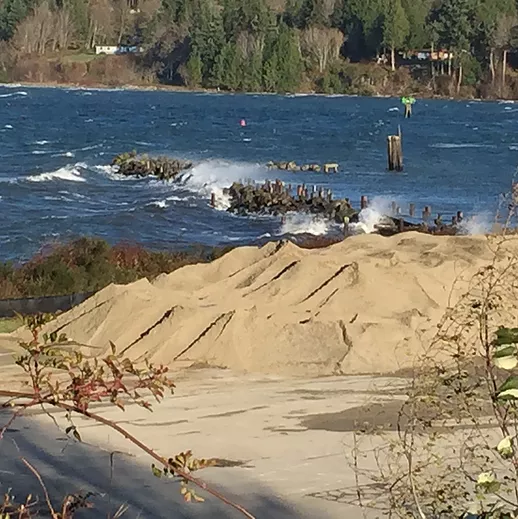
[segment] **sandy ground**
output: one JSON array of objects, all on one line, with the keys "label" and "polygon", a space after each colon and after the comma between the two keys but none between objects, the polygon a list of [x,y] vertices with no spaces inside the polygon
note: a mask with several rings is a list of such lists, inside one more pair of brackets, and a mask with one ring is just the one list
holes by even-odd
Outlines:
[{"label": "sandy ground", "polygon": [[[211,264],[188,266],[152,281],[142,280],[127,286],[110,286],[47,325],[47,331],[66,332],[71,348],[81,347],[87,356],[99,356],[109,351],[109,340],[134,361],[146,358],[171,366],[176,375],[178,392],[164,401],[152,414],[140,408],[99,408],[101,414],[118,422],[167,458],[189,448],[202,458],[216,457],[238,462],[238,466],[206,469],[202,476],[249,508],[259,518],[325,518],[364,517],[355,504],[356,480],[350,464],[354,430],[367,422],[393,431],[405,379],[387,374],[404,373],[426,349],[446,309],[463,293],[477,270],[495,259],[494,243],[484,237],[436,237],[411,232],[388,238],[372,235],[354,237],[325,249],[303,250],[290,243],[238,248]],[[86,445],[77,443],[64,435],[65,420],[56,414],[61,430],[42,412],[18,420],[0,443],[0,491],[16,486],[18,493],[39,492],[34,476],[19,462],[22,454],[38,468],[55,497],[66,491],[95,490],[105,494],[96,503],[103,516],[121,502],[130,507],[125,517],[173,518],[239,517],[212,499],[202,505],[183,505],[177,487],[150,474],[150,461],[123,438],[101,426],[77,422]],[[9,335],[0,335],[0,385],[15,388],[21,382],[10,356],[26,333],[19,330]],[[518,239],[505,244],[514,256],[518,251]],[[380,516],[376,511],[368,511],[367,518]],[[110,452],[114,451],[114,463],[111,471]]]},{"label": "sandy ground", "polygon": [[[103,407],[96,410],[104,416],[115,420],[160,453],[169,456],[190,448],[200,457],[217,457],[239,463],[237,467],[204,469],[199,475],[249,509],[258,518],[324,518],[363,517],[362,511],[354,505],[356,485],[350,462],[354,443],[351,431],[361,423],[382,419],[389,428],[395,419],[393,404],[401,399],[400,387],[406,382],[398,378],[336,377],[313,379],[288,379],[279,377],[235,374],[226,370],[187,370],[177,378],[178,394],[169,397],[151,413],[137,407],[129,407],[124,413],[117,408]],[[241,517],[211,497],[203,504],[182,504],[176,484],[157,479],[151,474],[149,458],[115,432],[82,419],[76,420],[84,445],[68,438],[63,432],[66,422],[60,413],[52,413],[62,430],[47,416],[39,412],[16,421],[0,443],[0,492],[12,486],[18,495],[28,492],[42,494],[34,477],[21,463],[20,457],[25,457],[39,470],[57,503],[64,491],[96,491],[107,495],[96,499],[96,512],[116,509],[121,502],[130,506],[124,517],[177,518]],[[116,451],[112,469],[109,456],[111,451]],[[8,419],[5,412],[0,415],[0,424]],[[389,402],[385,415],[379,409]],[[378,513],[370,510],[368,517],[377,517]]]}]

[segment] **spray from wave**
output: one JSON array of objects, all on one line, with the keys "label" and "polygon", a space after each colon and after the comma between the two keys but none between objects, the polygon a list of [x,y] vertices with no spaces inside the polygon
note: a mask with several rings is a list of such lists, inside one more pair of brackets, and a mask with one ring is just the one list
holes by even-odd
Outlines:
[{"label": "spray from wave", "polygon": [[267,176],[267,171],[265,167],[257,164],[253,164],[230,162],[219,160],[209,160],[196,165],[191,169],[187,171],[179,177],[178,182],[186,189],[196,192],[200,196],[210,198],[214,193],[215,199],[215,208],[221,210],[226,210],[230,205],[230,201],[228,196],[224,194],[224,189],[228,187],[234,182],[258,181],[265,180]]},{"label": "spray from wave", "polygon": [[472,216],[465,219],[459,224],[458,229],[458,233],[465,235],[482,235],[490,233],[492,231],[494,223],[494,216],[488,212],[484,212]]},{"label": "spray from wave", "polygon": [[322,218],[307,214],[293,213],[287,213],[283,222],[279,233],[280,235],[291,234],[295,235],[300,234],[324,235],[328,233],[331,223]]},{"label": "spray from wave", "polygon": [[43,182],[48,181],[61,180],[77,182],[86,182],[85,178],[81,176],[81,169],[88,167],[83,163],[78,163],[74,165],[68,165],[58,169],[58,170],[51,172],[47,172],[36,175],[33,175],[26,177],[26,180],[33,182]]},{"label": "spray from wave", "polygon": [[357,223],[351,223],[349,226],[349,231],[355,234],[360,233],[370,234],[376,231],[377,226],[385,220],[387,215],[391,214],[391,201],[383,197],[374,197],[367,208],[361,210],[358,216],[359,220]]}]

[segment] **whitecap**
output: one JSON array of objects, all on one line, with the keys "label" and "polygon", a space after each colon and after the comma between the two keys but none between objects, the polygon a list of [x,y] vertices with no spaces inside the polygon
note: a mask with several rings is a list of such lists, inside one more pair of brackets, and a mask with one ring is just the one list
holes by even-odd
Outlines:
[{"label": "whitecap", "polygon": [[28,94],[27,92],[23,91],[19,91],[17,92],[2,94],[0,94],[0,98],[4,98],[18,96],[27,96]]},{"label": "whitecap", "polygon": [[151,205],[158,207],[163,209],[168,207],[166,200],[155,200],[157,201],[153,201],[147,204],[148,206]]},{"label": "whitecap", "polygon": [[468,143],[438,143],[432,144],[429,146],[433,148],[448,149],[474,148],[494,148],[497,146],[490,144]]},{"label": "whitecap", "polygon": [[7,124],[3,126],[5,127],[3,128],[8,129],[13,129],[13,126],[9,124]]},{"label": "whitecap", "polygon": [[82,163],[79,163],[75,165],[68,165],[57,170],[52,172],[47,172],[36,175],[33,175],[26,177],[27,180],[33,182],[40,182],[56,180],[61,180],[77,182],[86,182],[86,179],[82,177],[79,168],[83,168],[86,166]]}]

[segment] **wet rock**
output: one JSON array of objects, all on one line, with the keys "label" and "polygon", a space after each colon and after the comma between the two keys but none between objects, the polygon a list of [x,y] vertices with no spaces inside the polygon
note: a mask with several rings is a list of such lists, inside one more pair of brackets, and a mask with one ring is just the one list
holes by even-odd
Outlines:
[{"label": "wet rock", "polygon": [[118,173],[127,176],[134,176],[138,177],[151,176],[155,176],[161,180],[170,180],[175,178],[181,173],[192,168],[192,162],[166,157],[150,157],[147,155],[139,155],[134,151],[130,152],[124,153],[115,156],[111,164],[118,167]]},{"label": "wet rock", "polygon": [[358,212],[353,209],[348,200],[334,200],[322,197],[318,193],[310,194],[302,193],[294,197],[281,181],[271,182],[267,181],[262,185],[247,185],[235,182],[231,187],[224,191],[230,198],[229,212],[243,215],[257,213],[278,215],[290,212],[302,212],[321,215],[327,218],[334,220],[338,223],[343,223],[344,215],[354,219]]}]

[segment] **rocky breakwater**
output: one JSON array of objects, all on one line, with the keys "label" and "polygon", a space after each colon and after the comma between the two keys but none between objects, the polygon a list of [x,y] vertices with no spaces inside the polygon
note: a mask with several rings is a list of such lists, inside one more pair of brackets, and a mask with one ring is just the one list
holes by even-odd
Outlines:
[{"label": "rocky breakwater", "polygon": [[230,205],[226,211],[239,215],[254,214],[265,214],[280,215],[290,212],[303,212],[321,215],[342,224],[346,216],[352,222],[358,219],[358,211],[353,208],[348,199],[334,200],[330,191],[321,189],[310,192],[305,188],[298,186],[296,194],[292,194],[291,186],[285,186],[280,180],[274,182],[267,181],[261,185],[252,184],[248,185],[236,182],[223,191],[230,199]]},{"label": "rocky breakwater", "polygon": [[116,156],[112,161],[112,166],[118,167],[118,173],[127,176],[143,177],[148,176],[154,176],[162,180],[172,180],[182,173],[192,168],[193,166],[192,162],[166,157],[150,157],[144,154],[140,155],[134,152],[123,153]]},{"label": "rocky breakwater", "polygon": [[[340,224],[354,224],[359,222],[360,210],[353,207],[348,199],[333,199],[332,191],[314,187],[311,191],[304,185],[298,186],[293,195],[291,185],[286,186],[281,180],[267,181],[263,184],[244,184],[236,182],[223,191],[229,198],[230,204],[226,211],[239,215],[258,214],[283,215],[289,212],[300,212],[318,215]],[[455,235],[457,231],[457,225],[446,225],[436,221],[432,227],[425,222],[413,223],[399,217],[388,215],[380,215],[378,221],[374,226],[375,232],[385,236],[390,236],[401,232],[414,231],[428,234]],[[352,226],[348,231],[353,234],[364,232],[361,225],[357,227]]]}]

